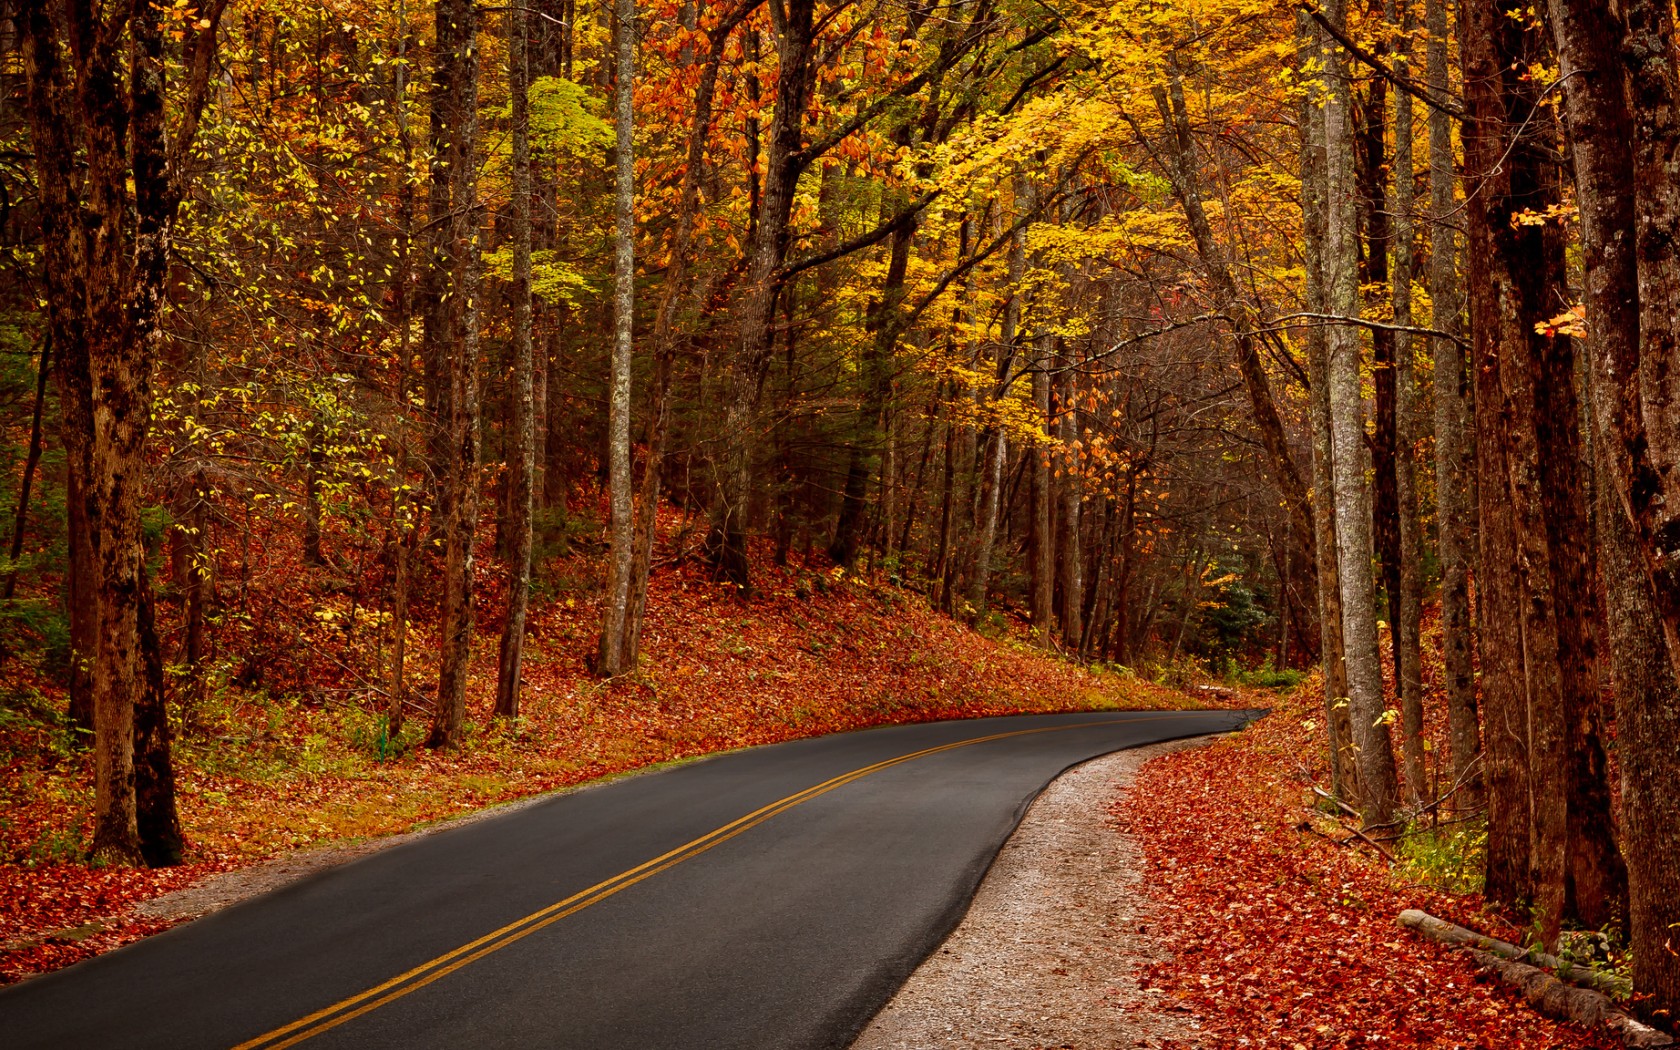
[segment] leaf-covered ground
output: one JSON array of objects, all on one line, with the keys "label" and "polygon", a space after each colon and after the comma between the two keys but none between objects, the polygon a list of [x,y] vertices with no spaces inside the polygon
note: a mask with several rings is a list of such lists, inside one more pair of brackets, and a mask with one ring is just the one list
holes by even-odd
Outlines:
[{"label": "leaf-covered ground", "polygon": [[[87,754],[65,747],[47,717],[31,718],[27,704],[0,711],[0,982],[60,967],[161,928],[128,914],[133,905],[201,878],[283,853],[399,832],[505,800],[701,754],[875,725],[1034,711],[1207,706],[1125,674],[1087,671],[1037,653],[1016,639],[986,637],[929,611],[923,595],[810,569],[760,567],[758,595],[745,602],[692,564],[662,570],[653,582],[643,668],[634,676],[603,685],[584,664],[598,628],[590,559],[581,556],[548,567],[549,592],[532,619],[522,719],[507,725],[489,720],[495,673],[495,624],[482,612],[466,745],[457,752],[439,753],[412,746],[426,716],[412,711],[409,731],[393,743],[382,735],[377,685],[356,669],[378,666],[377,631],[346,628],[357,607],[337,590],[270,591],[266,638],[250,643],[267,666],[230,665],[230,678],[262,671],[268,688],[219,687],[187,711],[176,749],[181,811],[191,845],[187,865],[169,870],[91,870],[79,863],[91,797]],[[412,682],[436,680],[424,604],[410,649]],[[62,698],[44,681],[12,684],[46,710]],[[273,620],[284,611],[292,615],[288,646],[272,654]],[[480,609],[498,608],[492,574]]]},{"label": "leaf-covered ground", "polygon": [[1192,1012],[1208,1034],[1203,1046],[1275,1048],[1409,1047],[1543,1050],[1615,1046],[1603,1036],[1543,1018],[1502,988],[1477,977],[1466,960],[1395,925],[1395,916],[1408,906],[1520,941],[1521,935],[1484,911],[1479,896],[1438,893],[1392,873],[1369,846],[1336,843],[1301,826],[1308,822],[1336,839],[1346,835],[1309,814],[1312,783],[1323,784],[1320,693],[1315,680],[1275,704],[1274,712],[1238,737],[1150,762],[1115,812],[1123,827],[1144,845],[1151,894],[1163,904],[1155,934],[1172,958],[1149,966],[1145,980],[1178,1008]]}]

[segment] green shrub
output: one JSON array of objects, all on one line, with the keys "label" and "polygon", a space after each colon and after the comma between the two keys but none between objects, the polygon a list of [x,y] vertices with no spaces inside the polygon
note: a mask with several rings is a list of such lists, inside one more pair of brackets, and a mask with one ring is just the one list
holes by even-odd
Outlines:
[{"label": "green shrub", "polygon": [[1223,678],[1228,683],[1247,687],[1280,690],[1293,689],[1305,678],[1305,672],[1297,669],[1277,669],[1273,667],[1272,660],[1269,654],[1260,666],[1252,670],[1243,669],[1233,658],[1227,658],[1224,669]]},{"label": "green shrub", "polygon": [[1485,820],[1478,818],[1461,823],[1439,826],[1414,825],[1399,841],[1397,855],[1399,860],[1398,871],[1407,878],[1455,894],[1480,893],[1483,883],[1487,837]]}]

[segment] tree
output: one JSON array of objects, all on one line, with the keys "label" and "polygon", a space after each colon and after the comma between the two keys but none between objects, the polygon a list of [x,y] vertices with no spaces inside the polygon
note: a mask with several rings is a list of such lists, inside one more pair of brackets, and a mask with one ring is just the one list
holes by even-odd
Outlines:
[{"label": "tree", "polygon": [[[1325,283],[1328,313],[1345,321],[1329,329],[1326,383],[1330,409],[1332,474],[1348,700],[1359,779],[1360,808],[1368,825],[1389,821],[1396,802],[1396,776],[1384,705],[1377,645],[1374,584],[1368,569],[1372,559],[1370,494],[1365,482],[1363,399],[1360,390],[1360,342],[1357,329],[1344,320],[1359,317],[1354,202],[1351,97],[1344,61],[1333,48],[1327,66],[1329,96],[1325,108],[1327,202]],[[1345,18],[1345,5],[1338,2],[1325,10],[1331,25],[1339,28]]]},{"label": "tree", "polygon": [[167,864],[178,858],[182,842],[174,805],[160,656],[151,617],[140,520],[147,434],[152,414],[152,372],[159,353],[173,233],[212,69],[223,2],[192,11],[178,29],[185,80],[175,128],[166,125],[168,49],[163,11],[151,5],[41,4],[25,8],[22,29],[42,211],[51,338],[60,355],[60,392],[71,492],[92,547],[72,590],[96,610],[90,686],[95,756],[95,824],[90,853],[98,862]]},{"label": "tree", "polygon": [[[1680,811],[1671,788],[1679,775],[1674,742],[1680,735],[1680,688],[1666,655],[1653,577],[1644,571],[1629,502],[1622,497],[1629,462],[1617,448],[1629,429],[1628,409],[1639,397],[1627,387],[1639,371],[1645,314],[1640,294],[1639,182],[1627,144],[1636,138],[1633,96],[1628,90],[1643,70],[1625,78],[1615,44],[1626,31],[1611,9],[1567,0],[1553,0],[1547,12],[1563,76],[1566,118],[1580,210],[1593,434],[1598,469],[1596,525],[1606,603],[1611,674],[1617,698],[1616,715],[1622,774],[1622,856],[1626,859],[1635,990],[1655,1017],[1672,1019],[1680,1010],[1680,957],[1671,952],[1671,932],[1680,921]],[[1641,15],[1661,51],[1666,12],[1641,7]]]},{"label": "tree", "polygon": [[[1498,902],[1535,908],[1548,946],[1565,918],[1607,922],[1621,893],[1621,866],[1612,840],[1593,664],[1593,596],[1587,583],[1589,526],[1584,501],[1572,340],[1536,330],[1564,289],[1563,236],[1558,223],[1532,220],[1551,211],[1559,198],[1556,167],[1549,155],[1550,112],[1542,107],[1537,88],[1512,68],[1543,53],[1537,27],[1492,10],[1467,13],[1462,28],[1467,107],[1476,129],[1466,140],[1466,166],[1478,177],[1477,200],[1467,211],[1472,252],[1486,257],[1472,264],[1471,311],[1478,367],[1477,427],[1481,461],[1483,565],[1514,565],[1509,581],[1484,571],[1484,695],[1488,720],[1489,836],[1488,895]],[[1499,677],[1489,682],[1489,658],[1500,661]]]},{"label": "tree", "polygon": [[[1430,202],[1429,284],[1432,328],[1443,334],[1432,337],[1437,539],[1446,699],[1453,778],[1461,810],[1474,811],[1480,803],[1480,730],[1472,665],[1473,638],[1470,621],[1469,568],[1472,529],[1470,497],[1472,470],[1466,438],[1470,382],[1459,337],[1462,306],[1456,225],[1450,220],[1457,210],[1451,116],[1441,105],[1433,105],[1429,112]],[[1446,0],[1426,0],[1426,75],[1431,96],[1445,100],[1449,93],[1448,47],[1449,29]]]},{"label": "tree", "polygon": [[[1314,325],[1305,330],[1309,384],[1309,421],[1314,499],[1312,503],[1322,679],[1332,789],[1339,797],[1356,797],[1357,772],[1353,759],[1352,723],[1344,698],[1348,696],[1333,497],[1333,457],[1328,379],[1328,342],[1325,327]],[[1304,242],[1305,304],[1310,314],[1328,316],[1325,271],[1328,215],[1324,109],[1310,90],[1302,90],[1299,111],[1299,163]],[[1297,17],[1298,66],[1315,74],[1324,64],[1324,44],[1322,31],[1304,10]]]},{"label": "tree", "polygon": [[508,559],[510,576],[507,612],[500,647],[495,712],[498,717],[512,718],[518,715],[532,567],[533,525],[533,493],[536,469],[532,332],[532,166],[530,136],[530,110],[529,12],[522,8],[507,11],[508,77],[511,100],[513,248],[512,316],[513,370],[510,499]]},{"label": "tree", "polygon": [[[1424,754],[1424,708],[1420,622],[1421,613],[1420,542],[1417,510],[1415,436],[1418,395],[1414,381],[1415,339],[1410,331],[1395,332],[1396,418],[1395,422],[1396,580],[1390,602],[1396,659],[1396,677],[1400,696],[1402,756],[1409,799],[1414,806],[1422,806],[1429,791]],[[1413,324],[1412,299],[1414,236],[1414,166],[1412,98],[1407,92],[1395,91],[1393,100],[1394,138],[1393,218],[1391,303],[1395,328],[1410,329]],[[1397,76],[1406,76],[1410,62],[1411,9],[1405,0],[1389,0],[1386,6],[1387,20],[1398,30],[1398,42],[1393,65]]]},{"label": "tree", "polygon": [[480,249],[475,155],[478,123],[478,9],[468,0],[437,0],[438,55],[432,86],[432,198],[434,230],[432,285],[441,297],[426,314],[427,359],[439,361],[447,392],[439,427],[444,436],[443,538],[445,543],[443,637],[438,694],[428,746],[451,747],[457,743],[464,715],[473,622],[474,543],[478,518],[480,449],[479,427]]},{"label": "tree", "polygon": [[626,647],[626,622],[630,612],[634,549],[632,479],[630,473],[630,391],[633,341],[635,264],[634,250],[635,212],[633,101],[635,78],[635,0],[618,0],[615,7],[616,75],[614,122],[616,131],[614,265],[614,329],[609,402],[609,497],[610,511],[608,572],[603,603],[603,622],[597,658],[597,672],[609,677],[634,669],[633,656]]}]

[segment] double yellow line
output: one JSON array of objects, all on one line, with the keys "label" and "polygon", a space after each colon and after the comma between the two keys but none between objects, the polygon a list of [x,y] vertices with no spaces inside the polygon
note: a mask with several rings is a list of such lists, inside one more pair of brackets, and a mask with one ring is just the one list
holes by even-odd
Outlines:
[{"label": "double yellow line", "polygon": [[735,837],[785,811],[862,778],[912,760],[968,746],[1014,737],[1179,716],[1174,712],[1121,720],[1109,719],[993,734],[916,751],[857,769],[778,800],[661,855],[541,909],[346,999],[236,1046],[231,1050],[283,1050],[370,1012],[426,986],[556,922]]}]

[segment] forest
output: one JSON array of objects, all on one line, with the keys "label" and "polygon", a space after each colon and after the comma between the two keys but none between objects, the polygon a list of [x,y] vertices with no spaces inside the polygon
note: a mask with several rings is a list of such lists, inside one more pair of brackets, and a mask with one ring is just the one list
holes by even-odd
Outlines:
[{"label": "forest", "polygon": [[[588,673],[608,682],[633,680],[657,641],[643,634],[660,572],[697,571],[745,604],[794,579],[800,594],[864,578],[920,608],[1083,664],[1171,682],[1288,680],[1319,667],[1325,701],[1310,725],[1339,799],[1371,834],[1429,819],[1482,826],[1483,894],[1551,951],[1565,928],[1622,931],[1640,1011],[1666,1024],[1680,1007],[1680,55],[1668,1],[1314,0],[524,0],[523,6],[411,0],[9,0],[0,10],[0,683],[5,715],[61,725],[87,754],[88,858],[105,865],[169,866],[185,851],[172,752],[215,696],[261,693],[356,709],[385,750],[449,752],[484,725],[522,718],[534,621],[545,608],[589,608]],[[552,568],[582,550],[587,579]]]}]

